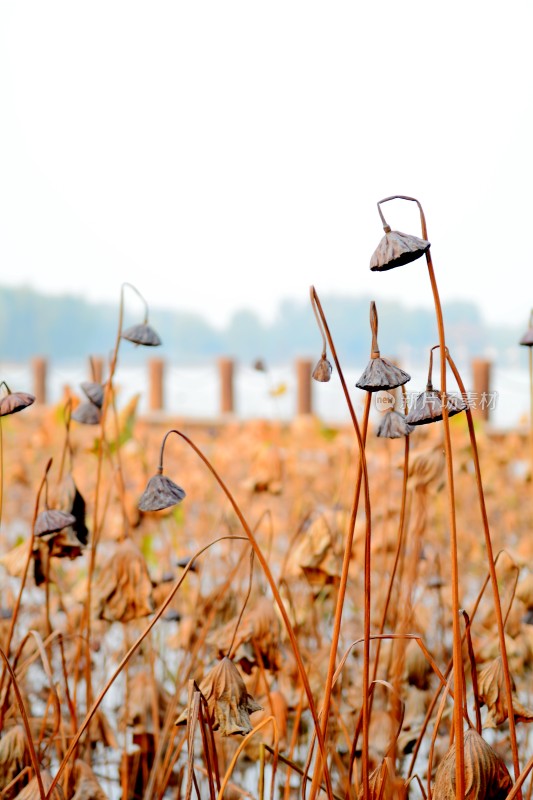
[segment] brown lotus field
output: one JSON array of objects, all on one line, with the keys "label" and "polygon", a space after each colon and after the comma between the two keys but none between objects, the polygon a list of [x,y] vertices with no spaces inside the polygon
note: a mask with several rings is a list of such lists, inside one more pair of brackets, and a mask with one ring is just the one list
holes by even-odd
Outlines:
[{"label": "brown lotus field", "polygon": [[459,372],[447,347],[424,216],[420,206],[423,239],[391,231],[383,218],[385,236],[371,261],[377,272],[425,258],[434,295],[439,344],[431,351],[428,386],[405,415],[389,409],[374,423],[369,415],[375,391],[401,394],[409,375],[379,353],[377,306],[370,306],[369,361],[356,387],[347,387],[334,341],[334,329],[313,286],[310,297],[323,347],[314,374],[316,391],[342,392],[346,401],[346,424],[328,428],[312,415],[288,421],[227,419],[205,423],[137,414],[138,397],[125,397],[120,389],[120,347],[161,344],[148,320],[122,331],[125,283],[122,288],[117,338],[104,385],[89,383],[70,389],[57,407],[33,406],[31,396],[4,388],[0,406],[1,457],[0,602],[0,797],[9,800],[121,800],[355,798],[515,799],[533,796],[533,642],[533,514],[532,439],[528,429],[500,432],[472,416]]}]

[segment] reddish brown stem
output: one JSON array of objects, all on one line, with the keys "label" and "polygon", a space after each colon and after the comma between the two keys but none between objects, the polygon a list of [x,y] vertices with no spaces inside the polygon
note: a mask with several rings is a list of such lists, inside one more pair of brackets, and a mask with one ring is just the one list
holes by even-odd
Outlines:
[{"label": "reddish brown stem", "polygon": [[[163,446],[170,433],[174,433],[184,440],[196,453],[211,473],[228,499],[249,541],[262,568],[282,617],[289,637],[299,672],[304,688],[315,727],[321,756],[325,764],[326,760],[325,747],[315,703],[297,640],[284,604],[269,566],[257,541],[237,502],[217,471],[209,460],[188,436],[176,429],[171,429],[164,437]],[[324,778],[331,798],[332,790],[330,777],[326,764]],[[161,452],[160,466],[162,470],[163,445]]]},{"label": "reddish brown stem", "polygon": [[[369,799],[369,768],[368,749],[369,719],[369,685],[371,588],[371,510],[368,475],[365,453],[365,440],[371,396],[367,393],[364,417],[363,433],[361,432],[325,315],[315,289],[311,287],[313,302],[317,309],[339,376],[359,447],[359,467],[355,485],[354,500],[344,553],[340,587],[336,607],[334,626],[323,705],[321,731],[325,741],[327,732],[331,689],[340,633],[340,627],[348,575],[348,568],[351,555],[355,522],[358,506],[361,480],[364,476],[365,510],[366,520],[364,558],[364,643],[363,666],[363,725],[362,770],[363,794],[364,800]],[[314,800],[318,789],[318,783],[321,777],[319,764],[315,766],[314,779],[311,787],[310,800]]]},{"label": "reddish brown stem", "polygon": [[[506,701],[509,712],[509,730],[513,760],[513,767],[516,781],[520,772],[512,696],[512,684],[505,641],[504,621],[502,615],[501,605],[487,511],[485,502],[480,463],[474,426],[471,410],[467,405],[466,413],[470,440],[475,471],[476,482],[486,548],[488,565],[493,596],[493,600],[496,617],[500,650],[504,675]],[[448,353],[447,358],[462,396],[466,398],[466,390],[459,372],[452,358]]]},{"label": "reddish brown stem", "polygon": [[[443,423],[446,464],[448,507],[448,516],[450,532],[450,545],[453,635],[454,724],[456,745],[456,793],[459,798],[464,797],[465,786],[464,765],[464,741],[462,711],[464,692],[461,664],[462,660],[460,618],[458,554],[453,465],[453,459],[446,391],[446,347],[443,314],[430,249],[428,248],[425,253],[434,302],[440,349],[442,419]],[[412,197],[397,195],[386,198],[379,203],[398,198],[416,202],[420,212],[422,235],[424,239],[428,239],[425,216],[420,202]],[[381,210],[378,203],[379,214],[386,225]]]}]

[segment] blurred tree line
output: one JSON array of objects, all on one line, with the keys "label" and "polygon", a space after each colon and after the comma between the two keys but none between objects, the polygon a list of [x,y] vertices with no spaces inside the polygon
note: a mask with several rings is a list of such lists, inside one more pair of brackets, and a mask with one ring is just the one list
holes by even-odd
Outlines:
[{"label": "blurred tree line", "polygon": [[[157,354],[170,360],[189,363],[210,360],[219,355],[229,355],[246,362],[262,357],[267,363],[283,363],[299,356],[319,357],[321,349],[321,341],[310,303],[286,300],[281,303],[273,322],[266,323],[252,311],[244,309],[234,313],[227,325],[220,329],[200,314],[156,308],[151,311],[150,321],[162,338],[163,346]],[[57,361],[81,358],[92,354],[107,357],[113,348],[119,311],[113,304],[94,303],[77,296],[48,296],[27,288],[0,288],[0,360],[24,361],[35,355],[43,355]],[[448,345],[455,359],[460,361],[475,355],[485,355],[505,364],[517,351],[517,342],[527,324],[527,316],[515,326],[487,326],[474,302],[456,301],[443,305]],[[379,341],[382,354],[408,365],[426,359],[428,350],[438,339],[433,310],[425,308],[409,308],[396,301],[378,301]],[[369,316],[370,297],[322,296],[322,301],[341,361],[347,365],[363,364],[368,358],[370,347]],[[140,320],[127,312],[125,326]],[[131,348],[123,348],[121,360],[132,356]],[[135,356],[135,360],[156,354],[144,351]]]}]

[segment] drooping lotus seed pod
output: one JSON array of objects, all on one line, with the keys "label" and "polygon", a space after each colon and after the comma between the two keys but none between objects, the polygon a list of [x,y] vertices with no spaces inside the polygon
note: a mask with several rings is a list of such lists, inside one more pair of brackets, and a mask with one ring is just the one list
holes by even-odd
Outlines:
[{"label": "drooping lotus seed pod", "polygon": [[371,359],[360,378],[356,383],[357,387],[366,391],[373,392],[384,390],[388,390],[399,387],[407,382],[411,379],[410,375],[402,370],[387,359],[381,357],[377,340],[378,324],[378,317],[375,302],[371,300],[370,309],[370,322],[372,334]]},{"label": "drooping lotus seed pod", "polygon": [[104,389],[101,383],[85,381],[80,384],[83,391],[89,400],[96,406],[101,409],[103,405],[104,395]]},{"label": "drooping lotus seed pod", "polygon": [[528,328],[520,340],[519,344],[524,346],[533,347],[533,309],[530,315],[529,326]]},{"label": "drooping lotus seed pod", "polygon": [[76,519],[73,514],[56,509],[46,509],[38,515],[35,524],[35,536],[42,536],[59,531],[76,523]]},{"label": "drooping lotus seed pod", "polygon": [[[443,406],[441,392],[433,388],[432,378],[433,352],[436,346],[430,349],[430,356],[427,385],[425,391],[419,394],[416,398],[407,415],[406,420],[407,424],[417,426],[431,423],[439,421],[443,419]],[[462,396],[446,393],[446,406],[449,418],[461,412],[466,410],[467,406]]]},{"label": "drooping lotus seed pod", "polygon": [[385,235],[381,240],[378,246],[371,257],[370,268],[373,271],[384,271],[407,264],[421,257],[426,251],[430,247],[430,243],[413,235],[406,234],[399,231],[393,231],[387,226]]},{"label": "drooping lotus seed pod", "polygon": [[101,412],[99,407],[89,400],[79,404],[72,413],[71,418],[80,423],[90,425],[99,425],[101,417]]},{"label": "drooping lotus seed pod", "polygon": [[146,512],[157,511],[173,506],[181,502],[185,498],[186,494],[184,490],[169,478],[158,472],[149,481],[142,495],[138,505],[139,510]]},{"label": "drooping lotus seed pod", "polygon": [[[416,398],[406,418],[407,425],[415,426],[427,424],[443,420],[443,409],[441,396],[441,392],[433,388],[432,384],[428,384],[425,391],[419,394]],[[448,394],[446,396],[446,402],[448,410],[448,417],[451,417],[461,412],[466,410],[467,406],[461,396]]]},{"label": "drooping lotus seed pod", "polygon": [[323,353],[321,357],[317,363],[312,373],[312,377],[315,381],[320,382],[329,382],[331,377],[332,371],[332,365]]},{"label": "drooping lotus seed pod", "polygon": [[[378,210],[382,221],[385,234],[372,256],[369,267],[373,271],[385,271],[411,262],[421,257],[430,248],[430,242],[415,236],[392,230],[385,220],[379,204],[394,198],[387,198],[378,203]],[[408,200],[414,200],[414,198],[398,196]],[[416,201],[421,211],[420,204]]]},{"label": "drooping lotus seed pod", "polygon": [[121,333],[122,338],[132,342],[137,345],[148,346],[157,346],[161,345],[161,339],[152,327],[145,322],[143,323],[134,325]]},{"label": "drooping lotus seed pod", "polygon": [[35,396],[31,394],[23,392],[11,392],[5,381],[3,383],[8,393],[0,399],[0,416],[6,416],[20,411],[34,403],[35,399]]},{"label": "drooping lotus seed pod", "polygon": [[384,414],[377,428],[377,436],[383,438],[389,438],[391,439],[402,438],[410,434],[415,428],[411,425],[407,424],[405,415],[394,410],[390,410]]}]

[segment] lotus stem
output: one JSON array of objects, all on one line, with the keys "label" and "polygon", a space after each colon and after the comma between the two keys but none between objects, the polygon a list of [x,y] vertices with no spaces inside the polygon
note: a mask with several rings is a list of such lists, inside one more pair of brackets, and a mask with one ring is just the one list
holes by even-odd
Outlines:
[{"label": "lotus stem", "polygon": [[[453,458],[446,393],[446,347],[443,314],[430,249],[429,247],[425,253],[434,302],[439,339],[440,353],[442,417],[444,432],[448,504],[448,515],[450,531],[450,549],[452,594],[454,681],[454,725],[456,741],[456,794],[460,799],[464,796],[465,787],[464,764],[464,742],[462,710],[464,691],[461,664],[462,660],[460,620],[458,555],[453,466]],[[380,204],[393,199],[403,199],[415,202],[419,208],[423,239],[428,240],[425,216],[420,202],[412,197],[396,195],[384,199],[377,204],[382,221],[386,224],[381,211]]]},{"label": "lotus stem", "polygon": [[[356,435],[359,448],[359,465],[355,485],[351,516],[346,537],[340,583],[337,599],[328,670],[324,692],[321,729],[322,735],[326,741],[332,683],[337,653],[344,602],[346,591],[351,553],[362,478],[364,477],[365,507],[366,520],[364,558],[364,631],[363,678],[363,724],[362,777],[365,800],[369,799],[369,761],[368,756],[369,706],[368,698],[369,682],[371,585],[370,557],[371,531],[371,511],[368,474],[365,453],[365,443],[371,397],[367,392],[363,421],[363,427],[361,431],[351,400],[327,321],[315,289],[311,286],[311,294],[322,324],[339,376]],[[314,800],[318,789],[318,783],[321,778],[320,767],[316,764],[309,800]]]},{"label": "lotus stem", "polygon": [[[315,703],[296,637],[284,604],[269,566],[259,545],[235,498],[210,461],[196,444],[184,433],[176,429],[172,429],[164,436],[161,453],[161,461],[164,445],[169,435],[174,433],[184,440],[199,457],[211,473],[229,501],[244,531],[250,542],[262,568],[282,617],[289,637],[304,689],[308,700],[311,713],[315,727],[321,755],[325,763],[326,757],[324,739],[320,729],[320,725]],[[326,765],[325,772],[325,779],[330,798],[332,793],[330,777]]]},{"label": "lotus stem", "polygon": [[165,600],[158,609],[151,621],[130,647],[117,666],[115,670],[91,706],[71,742],[68,749],[63,758],[46,796],[46,800],[50,798],[52,793],[68,763],[82,736],[89,725],[100,704],[114,682],[138,648],[154,627],[171,603],[196,559],[215,544],[228,539],[244,541],[246,537],[224,536],[216,539],[197,551],[191,558],[184,569],[180,577],[173,586]]},{"label": "lotus stem", "polygon": [[[491,584],[497,625],[500,651],[505,681],[505,691],[507,706],[509,713],[508,718],[515,780],[517,780],[520,772],[512,696],[512,680],[510,674],[505,638],[505,628],[502,611],[488,518],[485,501],[479,456],[472,413],[467,404],[466,414],[475,472],[476,484],[481,515]],[[451,356],[447,353],[446,355],[462,396],[466,397],[466,390],[460,374]]]}]

